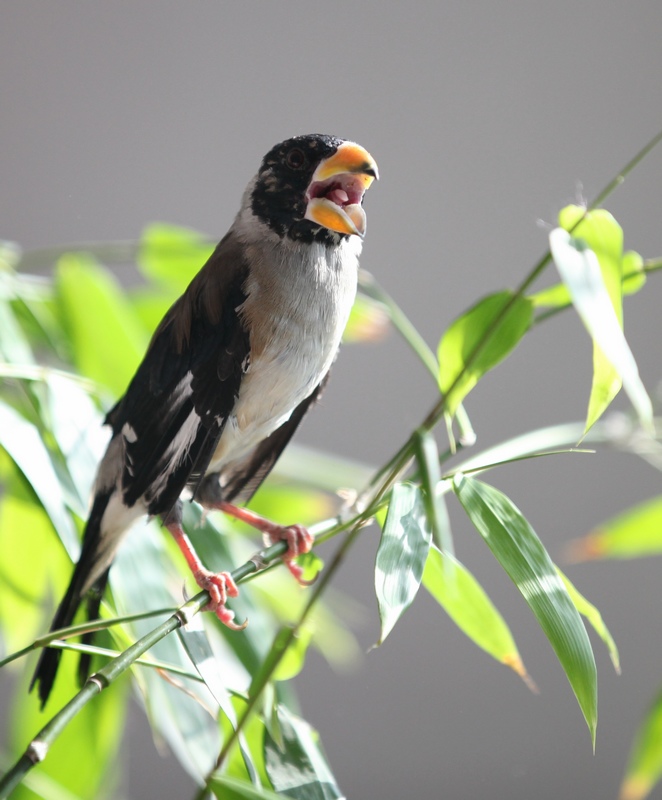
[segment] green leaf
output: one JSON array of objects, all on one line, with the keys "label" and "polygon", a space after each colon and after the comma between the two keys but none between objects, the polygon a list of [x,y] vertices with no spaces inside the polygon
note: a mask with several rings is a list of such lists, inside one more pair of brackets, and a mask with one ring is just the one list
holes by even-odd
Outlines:
[{"label": "green leaf", "polygon": [[49,454],[37,429],[10,406],[0,400],[0,446],[3,447],[30,484],[50,519],[69,555],[75,560],[79,552],[79,542],[77,533],[71,517],[64,504],[62,491]]},{"label": "green leaf", "polygon": [[450,522],[442,492],[437,493],[437,488],[441,483],[439,456],[436,441],[430,432],[419,432],[416,438],[415,451],[421,477],[421,483],[428,522],[432,533],[432,539],[439,549],[452,555],[454,551]]},{"label": "green leaf", "polygon": [[375,575],[375,588],[379,607],[381,630],[378,644],[382,644],[401,616],[412,603],[419,588],[431,542],[431,532],[427,524],[424,503],[419,488],[411,484],[396,484],[393,490],[384,527],[376,556]]},{"label": "green leaf", "polygon": [[619,800],[642,800],[649,795],[662,776],[662,692],[660,692],[645,715],[635,735],[624,778],[620,789]]},{"label": "green leaf", "polygon": [[636,293],[645,285],[647,277],[644,268],[644,262],[642,256],[638,253],[634,251],[627,251],[623,256],[622,262],[623,284],[623,293],[628,295]]},{"label": "green leaf", "polygon": [[192,279],[206,262],[215,248],[202,234],[191,229],[164,223],[153,223],[144,230],[137,259],[138,266],[144,275],[168,287],[178,296],[184,291]]},{"label": "green leaf", "polygon": [[456,474],[454,481],[455,492],[468,516],[495,556],[524,597],[554,649],[575,694],[588,726],[594,744],[597,721],[597,678],[594,657],[587,634],[578,612],[542,543],[517,507],[503,494],[487,484]]},{"label": "green leaf", "polygon": [[[606,289],[622,330],[623,324],[622,295],[622,265],[623,233],[620,226],[609,212],[603,209],[597,209],[589,212],[578,206],[569,206],[559,213],[559,224],[576,239],[581,241],[596,254],[603,283]],[[587,431],[599,419],[621,388],[621,381],[618,371],[604,353],[598,343],[594,339],[593,368],[593,379],[586,424]]]},{"label": "green leaf", "polygon": [[[572,238],[564,229],[558,228],[550,233],[550,249],[559,273],[570,291],[575,308],[596,345],[594,352],[594,379],[586,426],[587,431],[603,412],[618,391],[618,385],[621,380],[639,417],[642,426],[652,431],[652,404],[640,379],[636,363],[623,334],[621,325],[622,311],[619,300],[616,309],[612,295],[615,291],[613,270],[609,271],[610,277],[606,283],[599,262],[594,252],[587,248],[583,240]],[[620,288],[620,272],[617,282]]]},{"label": "green leaf", "polygon": [[293,714],[284,706],[279,704],[277,708],[277,720],[280,728],[281,742],[275,742],[267,728],[264,741],[266,770],[273,787],[281,796],[285,794],[289,797],[298,800],[334,800],[343,797],[320,748],[318,734],[307,722]]},{"label": "green leaf", "polygon": [[662,554],[662,496],[658,496],[631,508],[601,524],[586,536],[570,543],[567,549],[567,556],[575,562],[599,559],[627,559]]},{"label": "green leaf", "polygon": [[557,572],[563,581],[569,595],[580,614],[585,617],[605,644],[609,653],[612,663],[617,674],[621,672],[619,655],[617,647],[611,634],[604,622],[601,614],[598,609],[583,596],[576,588],[566,575],[556,566]]},{"label": "green leaf", "polygon": [[209,787],[214,793],[218,800],[283,800],[282,795],[265,788],[259,788],[237,778],[227,775],[216,773],[209,783]]},{"label": "green leaf", "polygon": [[451,555],[443,553],[433,546],[430,550],[422,581],[423,585],[460,629],[477,645],[498,661],[514,670],[533,689],[533,684],[527,673],[508,625],[478,582],[468,569]]},{"label": "green leaf", "polygon": [[484,374],[494,367],[512,351],[529,328],[532,320],[533,303],[527,298],[519,297],[508,291],[504,291],[489,296],[480,301],[462,316],[453,322],[441,339],[438,349],[438,358],[440,366],[439,382],[441,391],[447,395],[447,414],[453,416],[459,404]]},{"label": "green leaf", "polygon": [[[221,672],[221,662],[216,658],[205,632],[201,615],[197,614],[184,628],[178,628],[178,635],[198,673],[232,726],[235,731],[237,726],[237,717]],[[248,774],[253,782],[257,782],[257,771],[244,737],[240,732],[238,739],[245,767]]]},{"label": "green leaf", "polygon": [[56,288],[62,316],[71,340],[75,364],[83,374],[110,389],[114,394],[119,395],[124,392],[144,354],[148,341],[148,335],[140,323],[116,280],[109,271],[101,267],[91,258],[81,254],[71,254],[62,257],[58,262],[56,274]]}]

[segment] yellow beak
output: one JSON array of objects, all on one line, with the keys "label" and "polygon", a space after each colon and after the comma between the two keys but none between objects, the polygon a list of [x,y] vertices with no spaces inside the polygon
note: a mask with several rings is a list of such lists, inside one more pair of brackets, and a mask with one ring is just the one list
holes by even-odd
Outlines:
[{"label": "yellow beak", "polygon": [[[343,142],[334,154],[320,163],[314,174],[307,193],[308,202],[305,218],[310,220],[330,230],[344,234],[364,236],[366,227],[366,218],[361,203],[364,193],[378,176],[378,168],[372,156],[361,146],[352,142]],[[325,192],[330,192],[330,197],[326,196]]]}]

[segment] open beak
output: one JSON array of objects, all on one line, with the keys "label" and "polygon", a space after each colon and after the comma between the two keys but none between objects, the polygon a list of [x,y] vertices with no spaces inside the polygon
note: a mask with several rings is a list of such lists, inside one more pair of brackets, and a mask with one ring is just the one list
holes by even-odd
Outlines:
[{"label": "open beak", "polygon": [[375,161],[365,149],[352,142],[343,142],[334,154],[321,162],[314,173],[306,194],[307,205],[305,218],[326,228],[343,234],[364,236],[366,227],[366,217],[362,205],[363,195],[374,180],[378,178],[378,170]]}]

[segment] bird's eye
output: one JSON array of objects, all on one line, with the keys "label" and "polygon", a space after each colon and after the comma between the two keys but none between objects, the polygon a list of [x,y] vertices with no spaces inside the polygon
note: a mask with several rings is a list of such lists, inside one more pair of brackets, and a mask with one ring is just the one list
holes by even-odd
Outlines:
[{"label": "bird's eye", "polygon": [[294,148],[288,152],[286,159],[287,166],[292,169],[297,170],[303,167],[306,162],[306,158],[304,152],[298,148]]}]

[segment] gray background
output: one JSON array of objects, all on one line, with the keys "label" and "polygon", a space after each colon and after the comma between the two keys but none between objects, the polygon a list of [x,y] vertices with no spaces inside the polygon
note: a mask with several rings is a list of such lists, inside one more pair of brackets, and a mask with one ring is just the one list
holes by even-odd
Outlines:
[{"label": "gray background", "polygon": [[[372,151],[383,177],[366,198],[369,228],[362,262],[398,300],[433,346],[451,319],[482,295],[517,283],[543,251],[558,208],[570,201],[594,194],[660,126],[662,5],[658,2],[572,2],[266,3],[188,2],[41,3],[3,2],[0,12],[0,235],[31,247],[84,239],[133,238],[149,220],[174,221],[220,237],[233,219],[244,186],[270,145],[293,134],[322,130],[357,140]],[[596,755],[565,677],[522,600],[468,524],[453,511],[457,552],[486,585],[513,628],[525,662],[542,691],[538,697],[464,638],[426,596],[421,596],[381,650],[370,652],[357,672],[336,675],[314,655],[297,682],[305,715],[319,730],[338,780],[350,798],[615,797],[636,722],[661,678],[658,561],[570,567],[570,576],[601,609],[621,648],[624,674],[617,678],[600,643],[595,642],[600,682],[600,718]],[[430,378],[393,336],[376,347],[345,347],[321,407],[307,421],[298,440],[375,464],[387,458],[435,400]],[[591,349],[585,333],[569,313],[533,331],[509,362],[482,382],[467,404],[482,447],[543,424],[582,418],[588,396]],[[659,475],[630,456],[605,455],[547,459],[498,471],[489,479],[515,499],[555,556],[563,543],[619,510],[658,491]],[[662,151],[656,151],[607,204],[626,229],[626,244],[647,256],[662,255],[660,216]],[[155,752],[144,720],[134,714],[126,743],[130,797],[191,797],[192,786],[173,758],[163,761]],[[653,279],[644,293],[626,303],[627,333],[649,388],[659,381],[659,279]],[[366,534],[336,583],[368,608],[358,637],[366,650],[377,636],[377,618],[371,589],[375,533]]]}]

